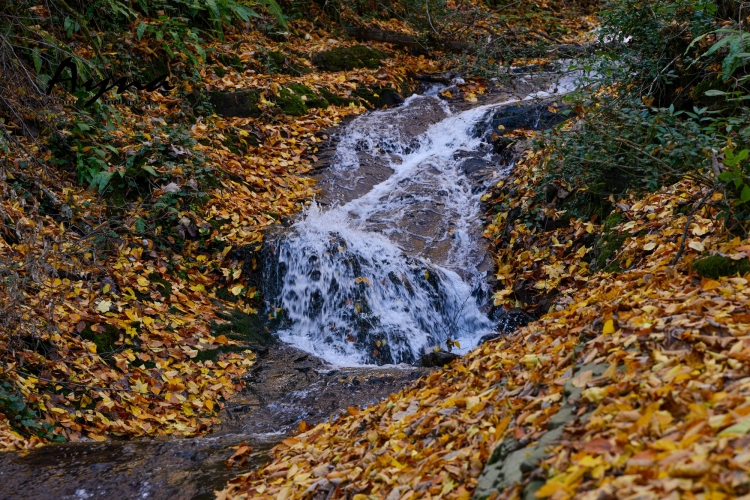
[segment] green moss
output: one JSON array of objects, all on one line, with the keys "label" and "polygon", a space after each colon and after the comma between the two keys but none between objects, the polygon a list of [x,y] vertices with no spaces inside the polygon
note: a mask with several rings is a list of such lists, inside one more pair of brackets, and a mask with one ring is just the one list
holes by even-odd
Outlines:
[{"label": "green moss", "polygon": [[209,93],[208,100],[214,108],[217,114],[221,115],[243,117],[260,117],[262,112],[258,104],[262,93],[261,89],[253,89],[244,91],[230,92],[216,91]]},{"label": "green moss", "polygon": [[300,96],[287,88],[282,88],[279,92],[279,94],[276,99],[276,103],[284,114],[296,116],[302,116],[306,114],[308,110],[305,103]]},{"label": "green moss", "polygon": [[693,262],[692,267],[700,276],[716,279],[727,276],[744,275],[750,272],[750,261],[746,258],[738,260],[734,260],[718,255],[712,255]]},{"label": "green moss", "polygon": [[228,338],[244,343],[241,345],[224,345],[217,348],[201,351],[194,360],[199,361],[216,360],[220,354],[235,352],[241,352],[248,349],[252,349],[259,345],[268,345],[276,342],[276,338],[265,325],[263,319],[257,315],[250,315],[237,310],[232,310],[226,313],[218,313],[220,318],[226,321],[221,323],[211,322],[211,333],[215,336],[224,335]]},{"label": "green moss", "polygon": [[325,88],[321,88],[320,93],[325,100],[331,105],[340,106],[348,105],[352,101],[348,99],[341,97]]},{"label": "green moss", "polygon": [[607,217],[604,222],[604,229],[609,230],[616,226],[622,221],[623,217],[622,213],[618,212],[614,212]]},{"label": "green moss", "polygon": [[232,310],[226,313],[219,313],[218,316],[226,322],[219,323],[212,321],[211,328],[211,332],[213,336],[223,335],[235,340],[242,341],[264,345],[275,342],[275,337],[269,332],[264,323],[263,318],[258,315],[250,315],[237,310]]},{"label": "green moss", "polygon": [[596,244],[596,250],[599,252],[595,262],[596,269],[600,269],[609,272],[618,272],[622,270],[619,261],[616,260],[610,263],[609,260],[620,250],[627,239],[628,235],[616,233],[605,229],[602,235]]},{"label": "green moss", "polygon": [[216,297],[220,299],[228,302],[235,303],[238,301],[238,296],[231,294],[228,288],[216,288],[215,293]]},{"label": "green moss", "polygon": [[324,109],[328,107],[329,103],[323,98],[316,94],[312,89],[300,84],[293,84],[286,87],[300,97],[304,96],[306,108],[320,108]]},{"label": "green moss", "polygon": [[279,51],[271,51],[260,54],[260,59],[269,74],[278,73],[293,75],[302,75],[310,72],[310,69],[300,64],[295,64],[292,59],[285,54]]},{"label": "green moss", "polygon": [[93,332],[90,326],[88,324],[80,334],[83,339],[93,342],[96,346],[97,352],[102,358],[106,359],[111,357],[115,350],[115,344],[120,338],[121,334],[121,330],[111,325],[101,325],[100,323],[99,327],[104,327],[104,332]]},{"label": "green moss", "polygon": [[151,283],[155,284],[157,288],[161,294],[164,298],[169,298],[172,292],[172,284],[168,281],[163,279],[159,274],[154,272],[148,275],[148,279],[149,279]]},{"label": "green moss", "polygon": [[329,51],[316,54],[312,57],[313,63],[320,69],[326,71],[346,71],[358,68],[362,68],[377,69],[386,55],[374,49],[360,45],[349,47],[350,48],[342,47],[333,49]]}]

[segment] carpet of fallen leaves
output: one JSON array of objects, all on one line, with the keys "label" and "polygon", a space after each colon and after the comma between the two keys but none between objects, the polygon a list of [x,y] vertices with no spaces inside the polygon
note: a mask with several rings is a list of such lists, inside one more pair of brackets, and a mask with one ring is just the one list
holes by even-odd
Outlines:
[{"label": "carpet of fallen leaves", "polygon": [[[750,241],[729,237],[716,217],[717,193],[696,211],[688,229],[685,253],[676,266],[671,265],[688,217],[684,208],[698,202],[704,194],[698,185],[684,181],[639,198],[614,200],[622,218],[610,230],[626,237],[617,255],[627,270],[621,273],[591,272],[585,256],[594,250],[585,235],[601,233],[603,225],[573,220],[563,228],[532,232],[522,221],[512,219],[513,210],[528,202],[541,182],[540,153],[527,153],[512,175],[487,197],[490,204],[507,203],[507,209],[493,216],[485,234],[499,245],[496,254],[500,286],[495,302],[516,307],[512,284],[531,277],[541,292],[557,289],[557,300],[545,316],[512,334],[484,344],[444,369],[433,372],[387,400],[365,409],[350,408],[349,413],[286,439],[272,451],[273,461],[266,467],[234,479],[217,497],[223,499],[349,498],[354,499],[471,498],[481,472],[497,444],[510,437],[532,445],[547,431],[547,423],[561,407],[566,380],[584,391],[571,402],[580,417],[567,425],[560,442],[529,477],[546,481],[535,497],[556,499],[673,498],[731,499],[748,493],[750,486],[749,463],[750,397],[750,290],[747,277],[699,278],[689,266],[699,255],[720,254],[736,260],[750,256]],[[490,498],[520,498],[524,485],[491,494]],[[574,366],[602,365],[601,377],[588,370],[574,373]],[[566,214],[548,214],[557,220]]]},{"label": "carpet of fallen leaves", "polygon": [[[181,252],[169,255],[156,248],[153,241],[132,229],[143,213],[138,206],[114,219],[108,213],[108,201],[47,164],[54,157],[45,152],[40,166],[27,157],[4,158],[14,165],[31,165],[33,175],[51,195],[75,210],[68,224],[41,213],[39,202],[16,194],[13,174],[0,168],[2,230],[9,236],[0,240],[0,258],[15,272],[12,283],[26,283],[26,289],[7,287],[0,289],[0,303],[20,320],[20,331],[0,333],[0,381],[8,381],[22,394],[27,406],[67,440],[171,434],[196,435],[215,423],[220,404],[240,388],[240,376],[254,363],[251,351],[221,354],[216,361],[193,361],[199,352],[237,343],[223,335],[213,336],[210,329],[217,310],[235,308],[252,315],[255,292],[242,273],[243,263],[229,253],[244,246],[259,247],[264,229],[295,213],[314,196],[313,181],[305,175],[311,169],[323,130],[336,125],[346,115],[364,112],[366,107],[352,104],[312,110],[300,117],[283,115],[270,100],[280,86],[298,82],[346,97],[357,85],[390,84],[399,89],[408,72],[435,72],[440,68],[435,61],[398,52],[379,43],[372,46],[392,55],[378,68],[328,73],[313,71],[296,77],[280,74],[266,75],[227,67],[220,78],[210,65],[201,69],[205,90],[261,89],[260,118],[222,118],[216,115],[197,120],[190,131],[210,166],[220,171],[220,185],[210,190],[208,202],[198,210],[182,206],[178,219],[184,233],[204,231],[207,239],[223,243],[213,252],[188,238]],[[179,97],[154,93],[144,115],[125,105],[114,104],[121,116],[121,127],[114,131],[111,146],[124,156],[135,154],[143,145],[133,138],[136,132],[150,141],[169,141],[164,125],[184,118]],[[339,40],[324,30],[302,22],[295,25],[304,42],[275,43],[258,32],[232,32],[211,47],[218,54],[237,54],[244,63],[250,63],[269,47],[291,58],[356,43]],[[46,442],[45,438],[19,434],[0,414],[0,450],[24,449]],[[229,129],[243,137],[253,134],[261,142],[243,154],[232,152],[224,143]],[[113,228],[119,230],[109,246],[116,250],[100,256],[88,249],[86,239],[104,235]],[[81,333],[105,334],[117,328],[114,352],[98,352],[95,343],[82,337]],[[216,296],[218,283],[236,299],[230,303]],[[153,190],[151,203],[176,187],[169,185]],[[190,186],[194,181],[177,173],[177,186]],[[28,143],[28,154],[40,155],[39,147]],[[91,55],[87,46],[79,45],[81,55]],[[175,146],[176,157],[191,154]],[[90,228],[82,238],[79,227]],[[110,171],[120,168],[113,162]]]}]

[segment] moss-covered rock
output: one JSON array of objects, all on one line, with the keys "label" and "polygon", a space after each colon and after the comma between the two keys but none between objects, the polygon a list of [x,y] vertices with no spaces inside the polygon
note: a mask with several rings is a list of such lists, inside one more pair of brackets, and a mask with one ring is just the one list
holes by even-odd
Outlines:
[{"label": "moss-covered rock", "polygon": [[237,310],[232,310],[228,312],[216,314],[226,322],[211,322],[211,333],[215,336],[223,335],[228,338],[243,343],[239,345],[223,345],[218,348],[200,351],[194,360],[199,361],[216,360],[220,354],[235,352],[242,352],[248,349],[254,349],[258,347],[272,344],[277,341],[276,337],[266,325],[262,317],[255,315],[250,315]]},{"label": "moss-covered rock", "polygon": [[96,346],[97,352],[102,358],[107,359],[111,357],[115,350],[115,344],[120,338],[122,331],[114,326],[108,324],[106,325],[99,325],[100,330],[103,326],[104,331],[94,332],[89,324],[81,331],[80,336],[84,339],[93,342]]},{"label": "moss-covered rock", "polygon": [[352,100],[344,98],[338,95],[323,87],[319,90],[321,95],[330,105],[339,106],[344,106],[349,104]]},{"label": "moss-covered rock", "polygon": [[349,48],[343,47],[337,48],[324,52],[316,54],[312,57],[312,62],[320,69],[326,71],[346,71],[358,68],[376,69],[380,66],[380,62],[388,56],[381,52],[362,45],[358,45]]},{"label": "moss-covered rock", "polygon": [[302,116],[307,113],[308,109],[303,98],[287,88],[282,88],[274,101],[284,114],[296,116]]},{"label": "moss-covered rock", "polygon": [[352,96],[364,101],[374,108],[381,108],[386,106],[391,107],[401,104],[404,100],[397,90],[390,86],[376,86],[374,87],[359,87],[352,92]]},{"label": "moss-covered rock", "polygon": [[614,255],[621,249],[628,237],[628,235],[616,233],[610,230],[605,223],[605,229],[602,235],[596,243],[595,247],[597,255],[594,266],[595,270],[603,270],[607,272],[618,272],[622,270],[619,260],[611,260]]},{"label": "moss-covered rock", "polygon": [[723,256],[717,255],[712,255],[693,262],[692,267],[700,276],[716,279],[727,276],[744,275],[750,272],[750,261],[746,258],[738,260],[733,260]]},{"label": "moss-covered rock", "polygon": [[324,109],[328,107],[329,103],[326,99],[318,95],[311,89],[305,85],[297,84],[292,84],[286,88],[302,98],[307,108],[320,108]]},{"label": "moss-covered rock", "polygon": [[234,92],[213,92],[209,94],[209,100],[213,106],[217,114],[225,116],[240,117],[257,117],[261,116],[261,111],[258,105],[262,91],[259,89],[253,89]]},{"label": "moss-covered rock", "polygon": [[290,57],[279,51],[269,51],[261,54],[259,58],[265,67],[266,71],[270,74],[277,73],[292,75],[300,75],[309,73],[311,70],[303,65],[297,63]]}]

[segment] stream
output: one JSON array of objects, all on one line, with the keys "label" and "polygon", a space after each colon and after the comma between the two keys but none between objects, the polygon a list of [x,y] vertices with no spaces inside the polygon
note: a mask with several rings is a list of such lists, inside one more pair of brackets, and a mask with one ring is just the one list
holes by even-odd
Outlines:
[{"label": "stream", "polygon": [[[427,369],[413,366],[436,345],[446,348],[448,339],[461,343],[452,350],[461,354],[476,346],[482,337],[502,329],[503,315],[492,311],[490,284],[492,262],[486,241],[481,238],[482,195],[514,166],[489,139],[501,124],[504,128],[548,128],[561,120],[546,114],[544,99],[571,90],[576,78],[548,76],[537,81],[519,80],[514,91],[493,91],[474,104],[439,97],[440,86],[425,86],[422,93],[410,97],[400,106],[358,116],[332,134],[329,147],[321,152],[317,177],[320,194],[291,227],[269,240],[272,258],[263,267],[264,298],[285,313],[278,334],[281,341],[259,354],[258,362],[245,377],[246,389],[225,405],[221,415],[222,424],[210,436],[195,438],[71,443],[50,445],[25,454],[0,454],[0,499],[82,499],[106,498],[193,499],[213,498],[213,490],[223,488],[227,479],[265,463],[269,449],[294,430],[301,420],[313,425],[351,407],[375,403],[420,377]],[[242,441],[254,448],[246,464],[229,468],[224,462]]]}]

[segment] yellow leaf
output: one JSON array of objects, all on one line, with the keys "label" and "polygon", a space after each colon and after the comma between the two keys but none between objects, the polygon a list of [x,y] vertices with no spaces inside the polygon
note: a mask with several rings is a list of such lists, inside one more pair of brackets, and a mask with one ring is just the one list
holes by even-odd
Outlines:
[{"label": "yellow leaf", "polygon": [[615,333],[614,321],[612,319],[608,320],[604,323],[603,331],[603,334],[608,335],[606,334],[611,334]]},{"label": "yellow leaf", "polygon": [[233,287],[230,290],[232,294],[236,296],[240,295],[244,287],[243,285],[239,284],[238,284]]},{"label": "yellow leaf", "polygon": [[590,402],[595,403],[601,401],[605,397],[607,393],[607,388],[593,387],[588,389],[587,389],[582,392],[582,398]]},{"label": "yellow leaf", "polygon": [[564,490],[567,494],[567,489],[564,484],[557,482],[548,482],[538,490],[534,495],[538,498],[545,498],[553,495],[559,490]]},{"label": "yellow leaf", "polygon": [[199,284],[191,286],[190,285],[190,289],[196,292],[200,292],[205,291],[205,288],[203,284]]},{"label": "yellow leaf", "polygon": [[688,247],[697,251],[701,252],[705,250],[705,249],[704,245],[700,242],[696,241],[692,241],[688,243]]},{"label": "yellow leaf", "polygon": [[100,313],[105,313],[109,311],[112,304],[112,302],[107,300],[102,300],[97,306],[97,311],[102,312]]},{"label": "yellow leaf", "polygon": [[136,392],[144,394],[148,393],[148,384],[140,380],[138,380],[134,382],[133,386]]}]

